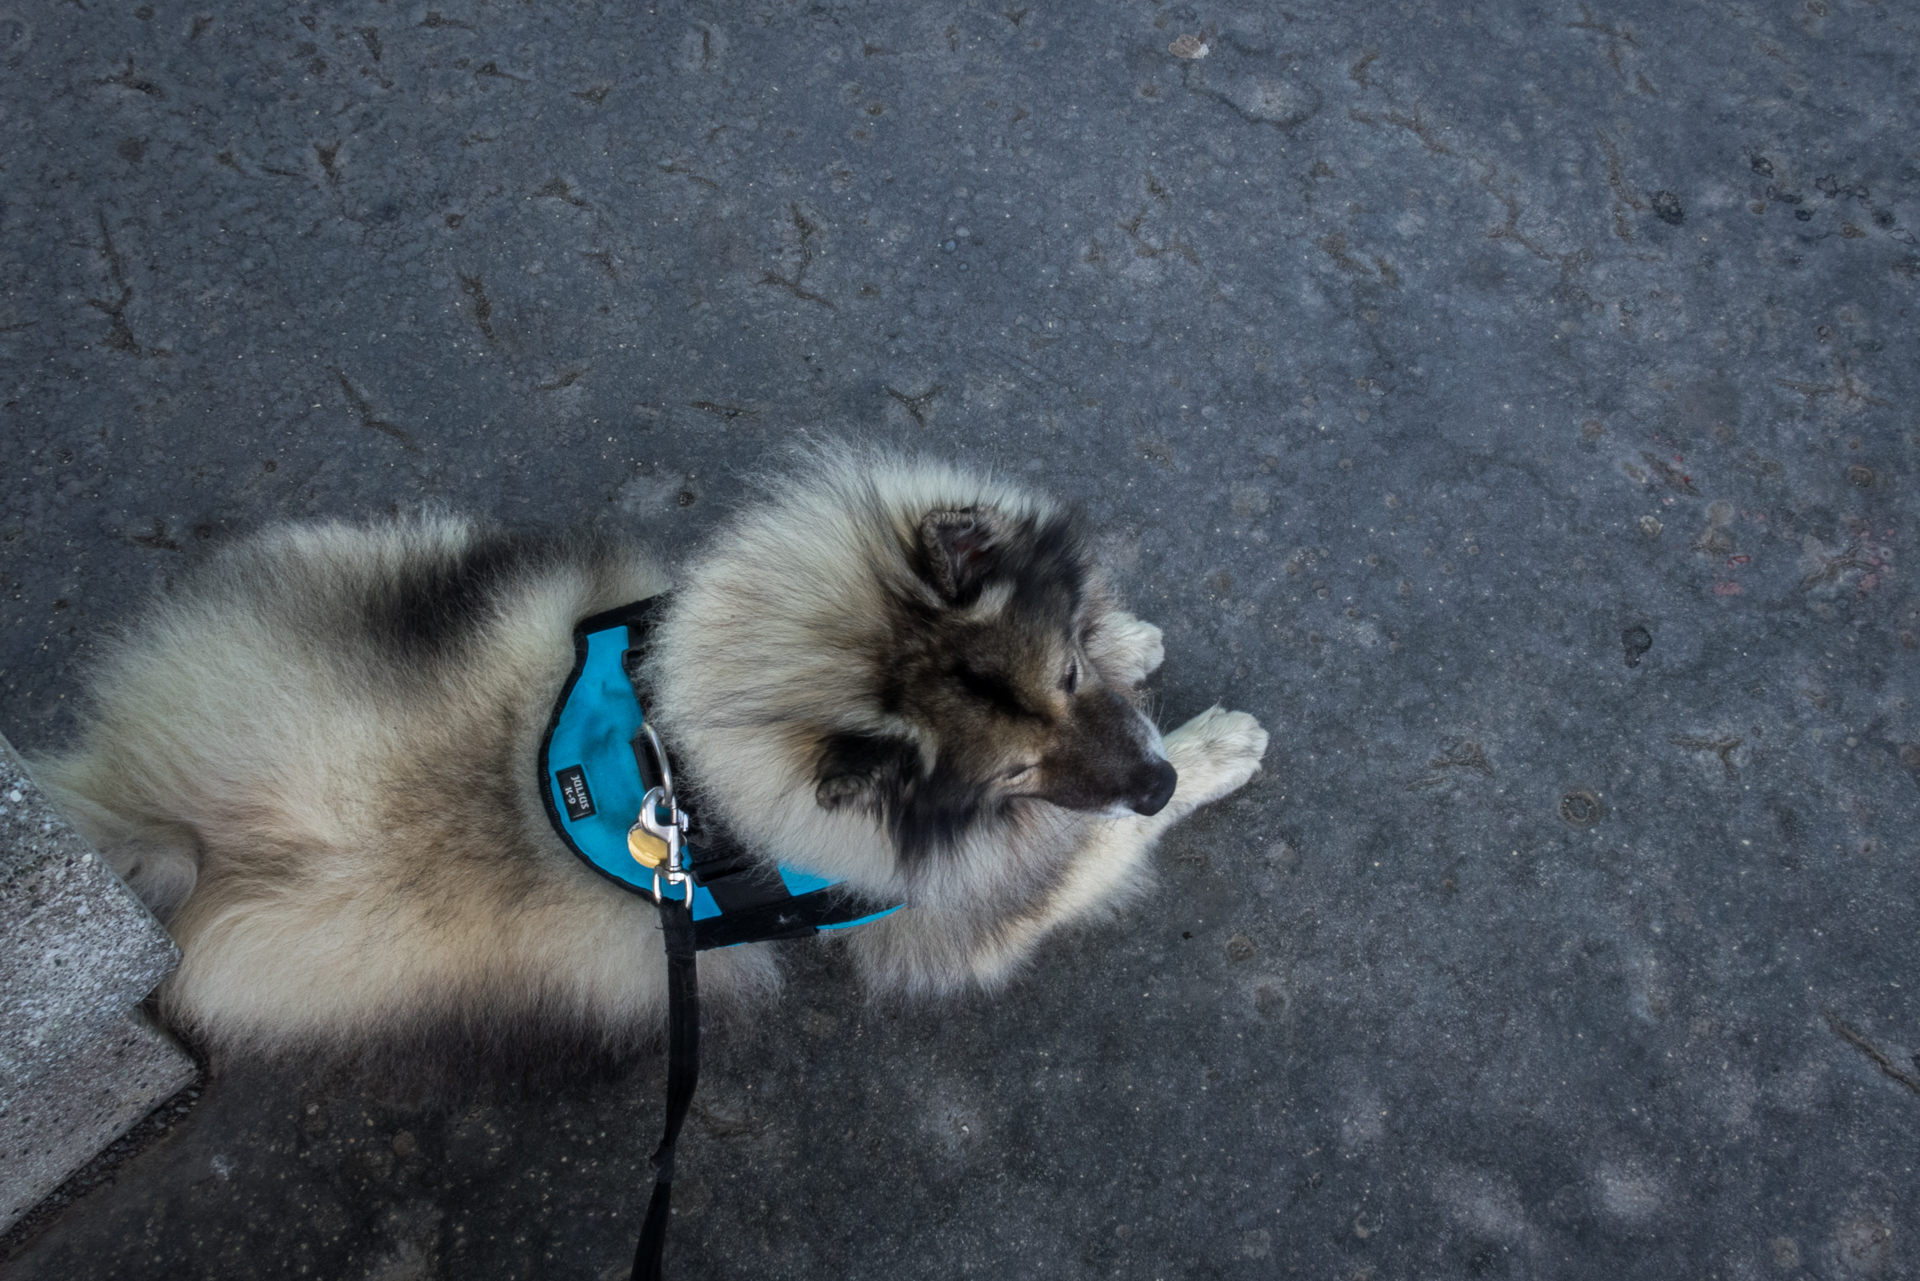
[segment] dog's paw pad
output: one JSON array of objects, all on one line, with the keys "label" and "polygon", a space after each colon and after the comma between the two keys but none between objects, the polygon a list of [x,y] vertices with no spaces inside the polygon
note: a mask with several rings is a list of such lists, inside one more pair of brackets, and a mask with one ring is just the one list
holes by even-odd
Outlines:
[{"label": "dog's paw pad", "polygon": [[1176,798],[1194,807],[1234,792],[1252,778],[1269,743],[1269,735],[1252,715],[1215,706],[1193,718],[1165,739],[1168,756],[1178,774]]}]

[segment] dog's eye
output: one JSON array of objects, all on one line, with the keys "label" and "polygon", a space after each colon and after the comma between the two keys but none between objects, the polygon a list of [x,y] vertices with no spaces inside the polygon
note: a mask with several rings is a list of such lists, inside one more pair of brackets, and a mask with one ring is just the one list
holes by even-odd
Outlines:
[{"label": "dog's eye", "polygon": [[1062,683],[1062,687],[1067,694],[1072,695],[1077,689],[1079,672],[1077,660],[1070,663]]},{"label": "dog's eye", "polygon": [[1030,773],[1036,767],[1030,763],[1012,768],[1002,775],[1004,781],[1016,780]]}]

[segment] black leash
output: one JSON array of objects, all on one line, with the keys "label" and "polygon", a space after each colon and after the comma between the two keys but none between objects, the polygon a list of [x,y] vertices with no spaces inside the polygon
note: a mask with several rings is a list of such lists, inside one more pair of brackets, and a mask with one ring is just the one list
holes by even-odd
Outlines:
[{"label": "black leash", "polygon": [[[803,937],[822,927],[870,915],[883,906],[834,889],[775,899],[769,898],[768,877],[777,885],[777,874],[745,860],[702,882],[718,898],[736,903],[737,911],[695,923],[687,900],[666,899],[658,905],[668,970],[669,1028],[668,1083],[662,1139],[652,1158],[656,1179],[636,1250],[631,1281],[663,1281],[663,1253],[671,1212],[671,1187],[675,1172],[675,1149],[697,1086],[699,1071],[698,952],[741,943]],[[715,844],[722,849],[738,848],[717,833]]]},{"label": "black leash", "polygon": [[[591,870],[658,905],[668,971],[668,1086],[662,1139],[652,1158],[655,1179],[635,1254],[631,1281],[662,1281],[677,1144],[697,1087],[699,1039],[697,952],[709,949],[799,937],[885,915],[901,904],[872,901],[812,874],[785,870],[743,848],[723,829],[707,827],[679,807],[665,750],[645,719],[641,669],[652,633],[658,596],[585,618],[574,629],[575,663],[561,690],[539,750],[543,805],[557,835]],[[627,769],[633,770],[644,794],[633,826],[607,821],[630,811],[612,798],[630,796]],[[631,763],[603,748],[624,740],[631,742]],[[702,919],[694,920],[696,889]]]},{"label": "black leash", "polygon": [[676,1145],[698,1082],[699,1023],[695,935],[689,906],[682,902],[668,899],[659,906],[668,967],[669,1001],[669,1054],[667,1098],[663,1137],[652,1158],[656,1179],[636,1252],[631,1281],[663,1281],[663,1255],[669,1220]]}]

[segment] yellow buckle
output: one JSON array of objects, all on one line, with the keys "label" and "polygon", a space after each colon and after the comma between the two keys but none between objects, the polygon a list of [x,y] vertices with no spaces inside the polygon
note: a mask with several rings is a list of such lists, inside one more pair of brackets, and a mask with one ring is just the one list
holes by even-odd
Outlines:
[{"label": "yellow buckle", "polygon": [[640,824],[636,824],[628,831],[627,842],[630,854],[638,863],[649,869],[656,870],[666,867],[669,861],[670,847],[666,839],[648,830]]}]

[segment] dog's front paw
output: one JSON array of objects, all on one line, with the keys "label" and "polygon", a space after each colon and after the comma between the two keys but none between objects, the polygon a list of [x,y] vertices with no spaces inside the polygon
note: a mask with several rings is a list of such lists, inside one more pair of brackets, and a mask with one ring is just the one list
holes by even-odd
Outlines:
[{"label": "dog's front paw", "polygon": [[1118,611],[1103,621],[1098,637],[1102,658],[1113,670],[1121,683],[1131,686],[1143,681],[1161,666],[1164,660],[1164,643],[1161,629],[1130,614]]},{"label": "dog's front paw", "polygon": [[1198,715],[1164,739],[1168,757],[1178,774],[1174,802],[1190,810],[1230,794],[1251,780],[1267,747],[1270,736],[1249,713],[1227,710],[1217,705]]}]

